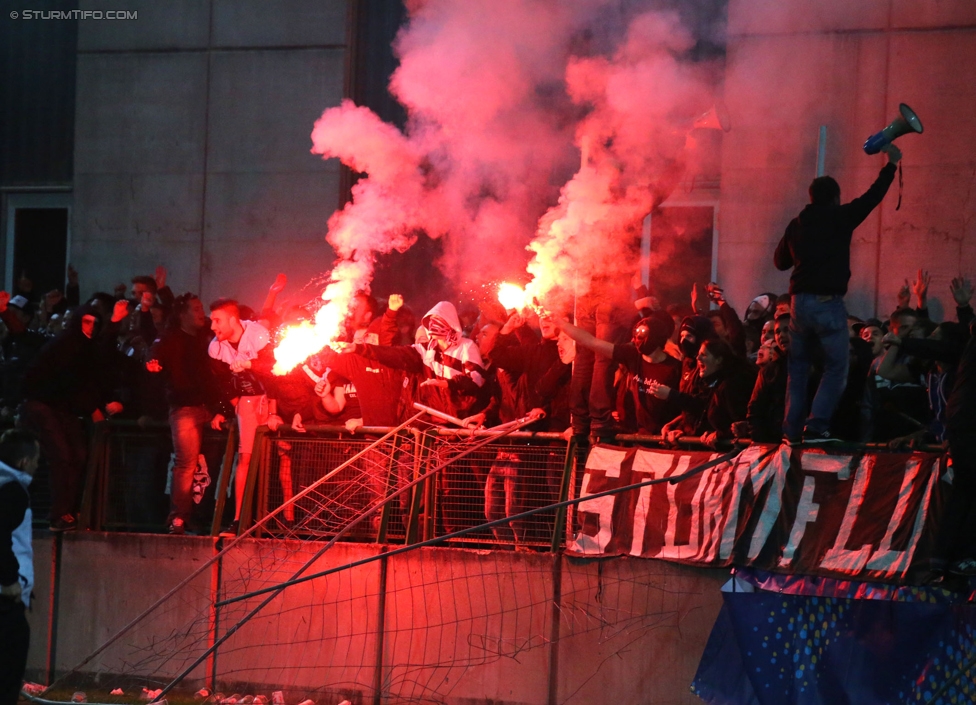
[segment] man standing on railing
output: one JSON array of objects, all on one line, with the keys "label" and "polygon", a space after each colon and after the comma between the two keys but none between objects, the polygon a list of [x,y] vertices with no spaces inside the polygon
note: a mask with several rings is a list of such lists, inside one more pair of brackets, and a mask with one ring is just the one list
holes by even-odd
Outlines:
[{"label": "man standing on railing", "polygon": [[[844,296],[847,292],[850,276],[850,248],[853,232],[881,202],[893,180],[901,153],[892,143],[883,148],[889,159],[868,191],[849,203],[841,205],[839,184],[829,176],[818,177],[810,184],[809,193],[811,202],[788,226],[775,251],[774,262],[778,270],[791,270],[790,291],[792,298],[791,321],[791,345],[788,361],[788,392],[784,433],[788,442],[822,443],[837,440],[830,434],[830,424],[847,384],[850,345]],[[824,371],[807,418],[807,389],[812,357],[819,346],[825,356]]]},{"label": "man standing on railing", "polygon": [[176,299],[173,305],[174,326],[167,329],[153,344],[146,367],[149,372],[162,374],[167,403],[175,458],[170,496],[170,513],[167,521],[170,534],[185,534],[192,510],[192,490],[194,474],[197,468],[205,426],[217,414],[230,415],[230,407],[222,405],[208,350],[207,318],[201,300],[193,294],[186,293]]}]

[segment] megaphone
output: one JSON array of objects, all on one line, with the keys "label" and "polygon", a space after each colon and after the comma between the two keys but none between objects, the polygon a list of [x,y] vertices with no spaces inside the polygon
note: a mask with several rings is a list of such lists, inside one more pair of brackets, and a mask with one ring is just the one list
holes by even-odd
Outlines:
[{"label": "megaphone", "polygon": [[914,132],[919,134],[923,132],[923,127],[916,113],[906,104],[902,103],[899,107],[900,115],[884,129],[868,138],[863,147],[864,151],[870,155],[879,153],[883,147],[902,135]]}]

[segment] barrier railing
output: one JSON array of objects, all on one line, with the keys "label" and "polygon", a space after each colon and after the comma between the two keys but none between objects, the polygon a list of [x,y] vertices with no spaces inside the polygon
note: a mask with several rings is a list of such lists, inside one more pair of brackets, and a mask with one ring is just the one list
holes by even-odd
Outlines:
[{"label": "barrier railing", "polygon": [[[409,543],[434,538],[566,499],[571,491],[576,465],[568,443],[557,434],[513,433],[446,464],[441,471],[384,508],[369,526],[362,526],[352,533],[353,540]],[[371,504],[377,496],[395,490],[452,457],[467,444],[493,436],[492,431],[454,432],[436,428],[410,428],[395,437],[381,448],[373,448],[368,456],[330,480],[333,494],[343,496],[323,519],[321,531],[304,517],[322,511],[321,505],[304,506],[315,501],[311,497],[297,502],[287,523],[300,522],[310,537],[329,538],[334,534],[335,512],[345,512],[352,517]],[[337,427],[307,427],[303,434],[286,428],[274,433],[258,431],[248,484],[253,484],[255,514],[242,518],[242,529],[370,445],[375,437],[390,429],[366,428],[353,435]],[[511,525],[465,535],[458,543],[534,547],[560,545],[567,519],[565,513],[554,510]]]},{"label": "barrier railing", "polygon": [[[487,444],[447,466],[395,502],[391,502],[373,522],[350,533],[347,540],[405,543],[427,540],[569,498],[576,483],[576,460],[569,444],[558,434],[516,432]],[[168,424],[113,421],[97,425],[93,431],[80,526],[94,530],[117,531],[163,531],[168,510],[168,474],[172,466],[172,443]],[[299,520],[308,538],[330,539],[344,511],[352,518],[380,494],[388,494],[452,456],[452,450],[492,436],[491,431],[453,431],[428,427],[408,428],[329,480],[327,493],[340,499],[321,522],[302,520],[323,511],[310,496],[299,500],[283,516],[288,524]],[[310,426],[300,433],[286,426],[273,433],[266,427],[259,428],[252,455],[240,525],[245,529],[392,429],[365,427],[352,434],[342,427]],[[206,432],[195,487],[194,526],[201,532],[216,536],[231,517],[236,437],[232,426],[230,432]],[[554,510],[517,524],[464,535],[457,543],[541,548],[559,546],[573,519],[563,510]]]},{"label": "barrier railing", "polygon": [[[435,475],[384,508],[369,525],[359,526],[344,539],[353,541],[407,543],[428,540],[579,497],[584,458],[561,434],[514,432],[449,463]],[[132,421],[112,421],[94,426],[80,526],[99,531],[163,531],[168,510],[167,478],[173,448],[168,423],[138,424]],[[323,510],[312,497],[302,499],[284,513],[286,525],[299,521],[307,538],[331,539],[344,514],[352,518],[380,496],[386,496],[444,461],[466,444],[492,436],[492,430],[469,431],[426,426],[406,428],[330,479],[326,492],[337,500],[321,522],[303,520]],[[308,426],[303,433],[286,426],[275,432],[259,427],[252,456],[241,519],[242,531],[393,429],[364,427],[351,434],[342,426]],[[232,423],[230,431],[205,433],[197,476],[193,525],[201,532],[216,536],[233,515],[232,482],[237,436]],[[559,549],[565,536],[574,534],[574,505],[533,514],[529,518],[462,535],[451,540],[455,544]],[[615,440],[622,445],[661,445],[660,436],[621,435]],[[859,444],[859,448],[877,453],[886,450],[885,444]],[[702,448],[697,439],[680,439],[680,448]],[[719,450],[733,447],[726,442]]]}]

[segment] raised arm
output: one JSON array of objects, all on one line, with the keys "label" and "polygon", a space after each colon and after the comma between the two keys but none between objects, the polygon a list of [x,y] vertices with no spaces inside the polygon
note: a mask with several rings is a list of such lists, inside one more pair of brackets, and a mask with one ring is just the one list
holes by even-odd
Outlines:
[{"label": "raised arm", "polygon": [[553,319],[555,325],[578,344],[599,354],[612,359],[614,345],[607,341],[600,340],[590,333],[566,321],[562,321]]}]

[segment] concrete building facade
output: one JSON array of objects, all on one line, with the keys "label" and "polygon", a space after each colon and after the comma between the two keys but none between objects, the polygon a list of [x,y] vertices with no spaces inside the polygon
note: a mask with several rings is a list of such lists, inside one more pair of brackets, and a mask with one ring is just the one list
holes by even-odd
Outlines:
[{"label": "concrete building facade", "polygon": [[347,56],[347,6],[345,0],[185,0],[178,2],[131,2],[137,22],[79,22],[74,196],[70,258],[84,278],[84,290],[106,289],[138,272],[151,273],[160,263],[169,269],[172,289],[200,291],[204,300],[230,295],[258,307],[277,272],[286,271],[292,280],[288,295],[331,267],[332,253],[325,241],[327,219],[339,204],[339,165],[310,154],[310,127],[325,108],[339,104],[343,96]]},{"label": "concrete building facade", "polygon": [[848,310],[859,316],[886,315],[894,309],[898,288],[921,267],[931,272],[930,298],[933,318],[954,320],[954,304],[947,287],[953,276],[976,276],[976,37],[976,4],[962,0],[866,0],[854,3],[831,0],[730,0],[725,98],[735,127],[724,139],[717,271],[735,306],[745,307],[750,297],[766,290],[785,292],[789,273],[777,273],[771,255],[787,223],[807,202],[806,188],[815,175],[820,125],[827,126],[825,171],[839,181],[845,201],[867,190],[884,162],[883,156],[869,157],[861,149],[864,139],[891,122],[902,101],[918,112],[926,131],[920,136],[904,136],[899,143],[904,153],[900,210],[898,178],[882,205],[854,233]]},{"label": "concrete building facade", "polygon": [[[323,236],[345,188],[338,163],[311,155],[309,134],[316,117],[348,95],[354,60],[356,0],[127,0],[126,9],[139,15],[134,21],[78,21],[72,180],[33,184],[46,194],[31,193],[32,182],[5,186],[6,286],[13,284],[11,207],[52,205],[71,208],[68,258],[81,273],[83,292],[105,289],[163,264],[175,291],[200,291],[204,300],[230,295],[258,307],[276,273],[284,270],[292,281],[284,294],[299,303],[315,296],[317,287],[302,288],[329,269],[334,257]],[[826,172],[838,178],[846,199],[867,189],[884,160],[861,152],[863,140],[893,119],[900,101],[919,112],[926,133],[904,138],[903,180],[855,234],[848,308],[859,316],[885,315],[894,307],[896,290],[922,266],[933,274],[930,296],[933,318],[954,316],[947,285],[953,276],[976,276],[976,151],[975,147],[976,7],[970,0],[862,0],[728,0],[725,100],[734,127],[723,139],[712,271],[740,311],[761,291],[785,292],[789,275],[774,270],[771,254],[785,226],[806,202],[806,187],[815,174],[820,126],[826,127]],[[93,0],[81,0],[81,10],[101,9]]]}]

